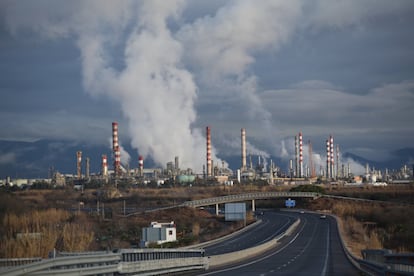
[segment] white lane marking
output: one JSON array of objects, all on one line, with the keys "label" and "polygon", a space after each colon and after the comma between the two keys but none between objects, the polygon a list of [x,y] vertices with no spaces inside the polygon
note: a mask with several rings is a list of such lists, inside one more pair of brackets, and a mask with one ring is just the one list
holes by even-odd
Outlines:
[{"label": "white lane marking", "polygon": [[[294,256],[291,260],[284,264],[283,263],[283,267],[285,267],[290,264],[290,263],[294,261],[305,252],[310,245],[311,241],[312,241],[314,236],[316,232],[317,227],[315,226],[313,229],[312,235],[312,239],[309,239],[309,240],[306,244],[304,248],[300,251],[298,255]],[[299,233],[298,233],[295,238],[295,240],[298,235],[299,237]],[[280,267],[277,269],[281,269]],[[291,243],[290,241],[289,245]]]},{"label": "white lane marking", "polygon": [[[223,272],[229,271],[237,269],[254,264],[258,262],[260,262],[273,256],[279,253],[289,246],[292,243],[296,240],[299,235],[303,230],[304,229],[306,224],[307,224],[307,220],[305,219],[304,218],[304,222],[301,228],[292,240],[287,244],[285,246],[274,252],[259,259],[254,260],[250,262],[236,266],[216,271],[205,273],[198,276],[203,276],[210,275]],[[278,269],[281,269],[279,266]]]},{"label": "white lane marking", "polygon": [[[260,242],[263,243],[267,242],[267,241],[272,239],[281,233],[276,233],[274,234],[271,236],[270,236],[266,239]],[[291,219],[289,218],[287,222],[281,227],[280,228],[280,229],[284,229],[284,227],[286,227],[290,222],[291,224]]]},{"label": "white lane marking", "polygon": [[245,239],[244,234],[249,234],[250,236],[252,232],[253,233],[263,228],[268,226],[266,225],[270,223],[270,220],[266,220],[256,227],[252,228],[245,232],[239,234],[220,244],[213,245],[211,246],[217,249],[221,247],[226,247],[226,248],[231,244],[238,242],[239,240],[243,240]]},{"label": "white lane marking", "polygon": [[327,271],[329,255],[330,238],[330,225],[328,222],[328,231],[327,235],[326,252],[324,265],[321,275],[326,275]]}]

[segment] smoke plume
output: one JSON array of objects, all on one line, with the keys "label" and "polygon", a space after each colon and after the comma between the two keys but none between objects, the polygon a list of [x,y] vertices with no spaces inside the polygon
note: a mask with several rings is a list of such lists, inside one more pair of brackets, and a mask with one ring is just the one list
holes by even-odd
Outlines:
[{"label": "smoke plume", "polygon": [[[264,93],[260,91],[260,80],[253,72],[253,66],[259,53],[271,54],[276,52],[291,39],[297,29],[314,31],[355,25],[373,15],[381,15],[391,9],[400,9],[391,1],[369,1],[346,0],[332,2],[324,0],[304,1],[295,0],[285,1],[270,0],[254,1],[248,0],[224,1],[222,6],[206,15],[193,19],[183,18],[182,15],[188,5],[184,0],[116,1],[109,0],[71,1],[1,1],[0,12],[10,32],[16,35],[21,29],[33,31],[48,39],[58,39],[62,38],[75,40],[80,52],[83,88],[94,97],[109,97],[120,104],[124,116],[127,120],[132,145],[141,155],[148,156],[162,165],[179,155],[183,167],[192,167],[198,173],[205,161],[205,139],[202,130],[194,127],[197,123],[196,105],[211,108],[210,112],[219,112],[224,119],[235,117],[253,126],[248,131],[256,134],[256,141],[262,139],[267,145],[260,148],[273,148],[278,155],[289,156],[288,152],[272,117],[271,109],[264,102]],[[213,150],[212,159],[217,160]],[[212,132],[214,142],[215,128]]]},{"label": "smoke plume", "polygon": [[[124,115],[128,121],[128,127],[132,144],[144,156],[150,156],[158,163],[163,165],[178,155],[183,166],[201,170],[205,154],[205,140],[199,129],[191,128],[197,116],[193,105],[197,97],[197,87],[190,72],[184,68],[181,60],[183,52],[181,43],[174,38],[168,26],[168,21],[178,18],[184,6],[184,1],[125,1],[121,2],[107,1],[72,1],[67,6],[54,3],[48,7],[49,2],[28,3],[29,7],[17,2],[6,3],[8,28],[13,34],[22,29],[31,29],[50,39],[75,36],[81,54],[83,81],[84,89],[93,96],[109,96],[120,103]],[[24,12],[27,8],[33,12],[32,16],[26,18]],[[213,151],[212,158],[217,159]]]},{"label": "smoke plume", "polygon": [[217,96],[225,94],[229,99],[223,102],[227,108],[220,110],[226,118],[232,115],[224,111],[245,110],[239,114],[246,121],[255,121],[259,128],[251,131],[257,132],[260,127],[264,140],[270,145],[274,145],[274,139],[277,133],[272,125],[271,113],[263,105],[258,90],[257,77],[248,70],[255,60],[255,54],[265,49],[276,51],[287,41],[296,25],[297,18],[300,14],[300,3],[296,1],[271,1],[258,2],[252,1],[229,1],[214,14],[200,18],[185,26],[178,32],[177,37],[185,45],[186,51],[185,59],[187,63],[193,64],[197,76],[197,80],[212,91],[207,97]]}]

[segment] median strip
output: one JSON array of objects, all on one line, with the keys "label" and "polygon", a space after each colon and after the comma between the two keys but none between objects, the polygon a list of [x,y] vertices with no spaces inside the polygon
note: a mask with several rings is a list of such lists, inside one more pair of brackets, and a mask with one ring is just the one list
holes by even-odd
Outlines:
[{"label": "median strip", "polygon": [[260,254],[276,246],[282,237],[291,235],[296,229],[300,223],[300,219],[297,219],[286,231],[273,239],[265,243],[261,244],[257,246],[235,252],[217,255],[209,256],[209,267],[218,267],[241,261],[247,259],[251,258]]}]

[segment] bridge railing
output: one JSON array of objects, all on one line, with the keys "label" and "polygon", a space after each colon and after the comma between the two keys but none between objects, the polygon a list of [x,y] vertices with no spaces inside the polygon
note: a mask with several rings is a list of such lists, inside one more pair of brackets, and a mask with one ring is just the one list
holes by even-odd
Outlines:
[{"label": "bridge railing", "polygon": [[204,206],[209,205],[220,204],[228,202],[243,201],[247,200],[275,198],[292,198],[301,197],[316,198],[320,196],[320,194],[312,192],[255,192],[257,193],[240,194],[230,195],[212,198],[202,199],[184,202],[181,206],[194,207]]},{"label": "bridge railing", "polygon": [[204,256],[204,250],[200,249],[122,249],[115,252],[107,252],[103,251],[95,252],[64,253],[57,257],[52,259],[46,259],[33,263],[20,266],[4,268],[0,270],[0,274],[5,276],[32,275],[73,275],[122,274],[135,273],[149,275],[156,275],[175,272],[193,270],[208,269],[208,258]]}]

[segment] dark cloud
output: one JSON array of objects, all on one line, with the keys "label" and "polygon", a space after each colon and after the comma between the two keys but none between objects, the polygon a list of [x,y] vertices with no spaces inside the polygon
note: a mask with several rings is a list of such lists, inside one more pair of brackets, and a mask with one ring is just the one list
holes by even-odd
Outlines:
[{"label": "dark cloud", "polygon": [[[0,39],[0,127],[8,131],[1,133],[0,139],[31,140],[41,138],[55,138],[96,141],[104,141],[110,137],[110,121],[121,121],[123,135],[133,141],[134,145],[149,154],[159,151],[165,136],[170,136],[174,143],[160,151],[173,155],[177,151],[191,159],[205,151],[201,135],[208,124],[217,138],[217,150],[225,151],[238,140],[240,127],[246,127],[256,150],[278,155],[298,131],[315,140],[315,148],[323,152],[323,140],[332,132],[347,150],[379,157],[394,149],[409,145],[413,132],[409,122],[413,118],[414,34],[413,1],[339,1],[313,0],[309,1],[189,1],[187,6],[179,1],[163,5],[156,1],[136,4],[95,1],[41,1],[22,4],[7,0],[1,4]],[[96,12],[92,15],[86,11],[93,8]],[[14,159],[11,154],[1,160]]]}]

